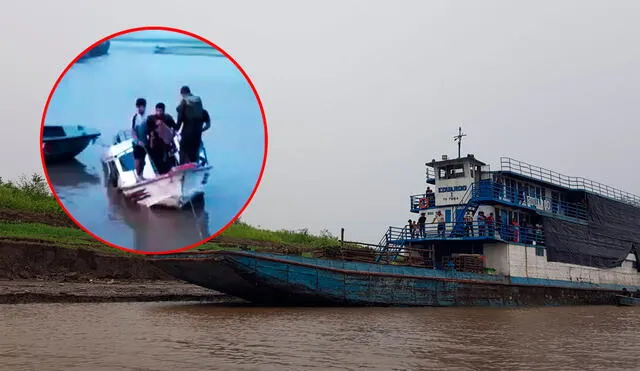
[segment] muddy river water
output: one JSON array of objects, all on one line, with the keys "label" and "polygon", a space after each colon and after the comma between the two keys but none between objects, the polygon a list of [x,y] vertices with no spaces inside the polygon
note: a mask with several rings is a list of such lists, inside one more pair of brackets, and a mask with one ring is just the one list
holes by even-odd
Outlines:
[{"label": "muddy river water", "polygon": [[321,370],[336,369],[351,370],[500,369],[593,370],[616,369],[640,369],[640,310],[634,308],[598,307],[501,309],[389,308],[264,308],[243,306],[169,303],[131,303],[127,304],[46,304],[0,305],[0,370]]}]

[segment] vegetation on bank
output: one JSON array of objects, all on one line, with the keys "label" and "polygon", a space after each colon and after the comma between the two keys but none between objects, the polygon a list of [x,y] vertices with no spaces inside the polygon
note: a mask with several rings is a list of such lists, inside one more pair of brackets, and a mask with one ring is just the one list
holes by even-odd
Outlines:
[{"label": "vegetation on bank", "polygon": [[49,187],[44,177],[38,174],[34,174],[30,177],[22,176],[16,181],[5,181],[0,176],[0,208],[15,210],[45,213],[52,213],[60,215],[65,215],[50,192]]},{"label": "vegetation on bank", "polygon": [[[224,232],[221,236],[229,239],[242,240],[244,245],[248,248],[269,244],[276,245],[287,245],[302,250],[307,250],[319,248],[334,247],[339,245],[338,239],[326,230],[322,231],[320,236],[310,234],[307,229],[297,230],[282,230],[276,231],[257,228],[238,220]],[[50,192],[46,180],[37,173],[29,177],[22,177],[14,182],[3,181],[0,177],[0,209],[5,209],[49,215],[53,214],[65,215]],[[97,241],[78,228],[63,227],[37,223],[28,223],[9,220],[0,220],[0,237],[14,238],[46,241],[58,245],[73,248],[87,248],[93,250],[112,253],[116,250]],[[215,250],[227,247],[215,242],[211,242],[200,246],[197,250]]]}]

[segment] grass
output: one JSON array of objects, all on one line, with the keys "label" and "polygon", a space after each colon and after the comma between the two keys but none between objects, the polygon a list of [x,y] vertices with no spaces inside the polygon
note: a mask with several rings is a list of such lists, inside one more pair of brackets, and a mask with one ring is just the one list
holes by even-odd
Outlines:
[{"label": "grass", "polygon": [[[240,239],[247,244],[250,249],[270,244],[287,245],[302,251],[320,248],[335,247],[339,245],[339,240],[324,229],[319,236],[308,233],[308,229],[294,230],[268,230],[255,227],[238,220],[220,236],[232,239]],[[39,213],[65,215],[51,194],[45,179],[37,173],[29,177],[22,177],[16,182],[7,182],[0,179],[0,208]],[[95,240],[78,228],[59,227],[35,223],[20,223],[0,220],[0,236],[12,238],[35,239],[52,242],[57,245],[73,248],[83,247],[104,252],[123,252],[109,247]],[[230,248],[211,241],[198,247],[197,250],[221,250]]]},{"label": "grass", "polygon": [[50,193],[46,180],[40,174],[33,174],[30,178],[23,176],[19,178],[17,182],[8,182],[0,178],[0,208],[43,213],[51,213],[60,215],[64,215],[64,213]]}]

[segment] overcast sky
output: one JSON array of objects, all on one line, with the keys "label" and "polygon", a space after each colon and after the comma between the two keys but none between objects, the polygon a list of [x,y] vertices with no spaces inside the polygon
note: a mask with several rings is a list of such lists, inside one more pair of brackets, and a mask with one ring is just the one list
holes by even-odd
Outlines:
[{"label": "overcast sky", "polygon": [[0,176],[9,177],[41,170],[39,151],[39,125],[46,98],[59,73],[85,47],[106,35],[146,22],[186,29],[202,35],[225,49],[243,66],[255,84],[264,103],[269,126],[269,156],[261,187],[244,215],[245,221],[268,228],[308,228],[315,232],[327,227],[336,234],[343,225],[349,239],[377,242],[389,224],[401,225],[410,217],[408,196],[424,190],[424,163],[445,153],[455,156],[456,148],[452,138],[461,122],[467,135],[462,150],[496,167],[499,156],[509,156],[575,176],[586,176],[640,195],[637,155],[640,75],[640,2],[634,1],[332,1],[200,2],[181,7],[172,2],[111,0],[104,8],[91,1],[25,1],[8,3],[0,14],[0,28],[3,32],[1,67],[2,135],[0,139]]}]

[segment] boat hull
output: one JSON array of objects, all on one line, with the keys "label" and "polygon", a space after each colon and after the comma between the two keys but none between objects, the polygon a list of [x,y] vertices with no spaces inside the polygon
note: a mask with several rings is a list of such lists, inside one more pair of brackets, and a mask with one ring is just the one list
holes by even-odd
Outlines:
[{"label": "boat hull", "polygon": [[478,307],[558,306],[563,305],[615,305],[619,289],[597,287],[587,284],[528,279],[469,273],[444,271],[413,267],[307,258],[295,256],[280,256],[273,254],[242,252],[225,252],[220,262],[233,270],[235,274],[245,280],[252,289],[249,293],[237,296],[258,304],[274,305],[373,306],[429,306],[446,307],[455,306]]},{"label": "boat hull", "polygon": [[618,295],[617,298],[617,304],[620,306],[636,306],[640,307],[640,298],[634,298],[634,297]]},{"label": "boat hull", "polygon": [[154,257],[151,261],[154,265],[175,278],[203,287],[250,301],[260,301],[260,298],[254,296],[256,292],[252,286],[243,278],[236,274],[234,270],[228,265],[221,263],[224,255],[216,252],[197,252],[195,253],[183,253],[167,255],[161,255]]},{"label": "boat hull", "polygon": [[100,56],[107,55],[110,48],[110,40],[108,40],[104,42],[99,44],[85,53],[80,59],[81,60],[85,60],[91,58],[99,57]]},{"label": "boat hull", "polygon": [[[73,159],[82,152],[101,135],[99,132],[89,130],[85,133],[74,133],[79,130],[74,127],[63,127],[45,127],[45,134],[42,140],[42,149],[45,162],[49,163],[58,162],[69,161]],[[52,129],[60,132],[63,135],[47,135],[47,129]],[[70,131],[71,135],[65,135],[65,131]]]},{"label": "boat hull", "polygon": [[129,187],[121,187],[123,194],[128,198],[133,200],[144,207],[161,206],[172,208],[182,208],[197,197],[204,195],[204,186],[208,181],[210,166],[205,166],[186,170],[171,171],[170,173],[151,179],[144,181]]}]

